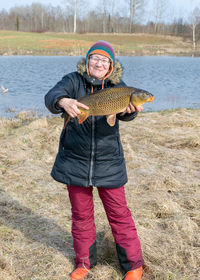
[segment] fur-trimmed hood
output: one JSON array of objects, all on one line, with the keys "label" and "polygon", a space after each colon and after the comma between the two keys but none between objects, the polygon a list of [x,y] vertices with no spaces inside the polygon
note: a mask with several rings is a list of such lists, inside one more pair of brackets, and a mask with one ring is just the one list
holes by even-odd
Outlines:
[{"label": "fur-trimmed hood", "polygon": [[[117,84],[121,81],[123,73],[123,68],[121,64],[118,60],[116,60],[114,65],[112,74],[106,79],[110,80],[113,84]],[[86,59],[84,58],[80,60],[77,65],[77,70],[79,74],[83,76],[83,74],[87,72],[86,69]]]}]

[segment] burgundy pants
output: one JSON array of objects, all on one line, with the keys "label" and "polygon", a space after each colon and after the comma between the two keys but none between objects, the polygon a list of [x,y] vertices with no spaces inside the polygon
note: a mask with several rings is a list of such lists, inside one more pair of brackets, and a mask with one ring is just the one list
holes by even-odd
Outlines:
[{"label": "burgundy pants", "polygon": [[[123,187],[110,189],[106,188],[97,188],[105,210],[115,240],[118,257],[121,267],[126,271],[138,268],[144,264],[143,258],[142,258],[140,242],[138,238],[137,231],[129,209],[126,202],[124,186]],[[69,196],[72,208],[72,229],[73,243],[76,256],[75,261],[77,267],[83,267],[90,268],[95,265],[97,261],[96,252],[96,232],[94,220],[94,207],[92,190],[93,192],[93,187],[67,186],[68,188]]]}]

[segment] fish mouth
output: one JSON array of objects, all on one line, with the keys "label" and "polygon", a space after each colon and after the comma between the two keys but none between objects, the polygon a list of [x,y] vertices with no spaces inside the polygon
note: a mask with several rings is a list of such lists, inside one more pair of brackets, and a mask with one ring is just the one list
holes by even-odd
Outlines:
[{"label": "fish mouth", "polygon": [[147,102],[151,102],[156,98],[154,96],[150,96],[147,100]]}]

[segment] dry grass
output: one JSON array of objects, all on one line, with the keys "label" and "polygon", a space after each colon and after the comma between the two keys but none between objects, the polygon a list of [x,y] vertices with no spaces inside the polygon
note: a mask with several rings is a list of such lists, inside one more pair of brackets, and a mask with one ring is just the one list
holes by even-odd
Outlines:
[{"label": "dry grass", "polygon": [[[126,188],[128,205],[132,211],[141,241],[144,259],[150,269],[149,273],[144,275],[144,280],[199,280],[200,268],[200,233],[200,130],[200,110],[183,110],[149,113],[141,113],[134,122],[126,123],[121,123],[121,138],[124,146],[129,178]],[[0,146],[0,280],[62,280],[67,279],[74,266],[74,254],[72,246],[70,204],[65,186],[54,181],[49,175],[57,150],[59,136],[62,126],[61,118],[40,119],[21,113],[14,120],[1,119]],[[102,205],[94,189],[95,207],[95,213],[98,243],[98,264],[91,272],[88,279],[115,280],[122,279],[123,272],[119,268],[112,236]]]},{"label": "dry grass", "polygon": [[[190,40],[185,41],[182,37],[147,34],[130,34],[122,33],[118,34],[100,33],[91,33],[81,34],[48,32],[44,33],[24,32],[0,30],[0,55],[74,55],[85,55],[85,54],[90,46],[99,39],[109,41],[114,47],[117,55],[171,55],[186,55],[190,56],[193,54],[192,41]],[[194,55],[199,56],[199,45],[197,42],[197,49]]]}]

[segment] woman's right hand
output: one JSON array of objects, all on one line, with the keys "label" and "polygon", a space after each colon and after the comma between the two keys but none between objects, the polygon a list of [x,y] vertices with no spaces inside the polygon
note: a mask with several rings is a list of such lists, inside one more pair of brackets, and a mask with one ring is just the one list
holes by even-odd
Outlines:
[{"label": "woman's right hand", "polygon": [[77,108],[80,107],[87,110],[89,109],[89,107],[85,105],[82,103],[81,103],[74,99],[68,98],[63,98],[59,100],[57,104],[58,104],[58,106],[62,108],[67,112],[69,116],[73,118],[74,118],[82,112]]}]

